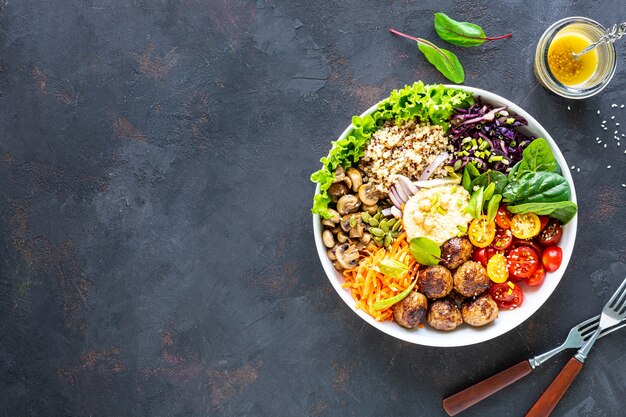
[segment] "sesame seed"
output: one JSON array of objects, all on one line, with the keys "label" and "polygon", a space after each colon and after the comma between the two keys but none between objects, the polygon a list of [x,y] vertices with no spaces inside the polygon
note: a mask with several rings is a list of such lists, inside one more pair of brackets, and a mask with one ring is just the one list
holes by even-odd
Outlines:
[{"label": "sesame seed", "polygon": [[611,116],[611,119],[615,119],[615,116]]},{"label": "sesame seed", "polygon": [[580,168],[577,168],[577,172],[580,172]]},{"label": "sesame seed", "polygon": [[608,147],[607,146],[607,144],[604,144],[604,148]]},{"label": "sesame seed", "polygon": [[623,104],[619,107],[623,109],[625,106],[624,104]]},{"label": "sesame seed", "polygon": [[607,169],[611,169],[611,165],[607,165]]},{"label": "sesame seed", "polygon": [[598,140],[598,143],[602,143],[602,141],[600,140]]},{"label": "sesame seed", "polygon": [[597,114],[599,115],[600,114],[600,110],[597,110]]},{"label": "sesame seed", "polygon": [[567,106],[568,111],[571,110],[570,106]]},{"label": "sesame seed", "polygon": [[616,126],[620,126],[620,123],[618,122],[615,123]]},{"label": "sesame seed", "polygon": [[622,184],[622,187],[626,188],[626,184]]},{"label": "sesame seed", "polygon": [[603,130],[607,130],[607,127],[603,127]]},{"label": "sesame seed", "polygon": [[620,142],[617,142],[617,146],[619,147],[620,146]]},{"label": "sesame seed", "polygon": [[573,164],[571,167],[572,170],[576,168],[575,167]]},{"label": "sesame seed", "polygon": [[616,130],[615,129],[614,134],[618,134],[618,130]]},{"label": "sesame seed", "polygon": [[617,105],[617,103],[616,105],[615,103],[610,106],[613,107],[613,108],[618,106]]},{"label": "sesame seed", "polygon": [[603,119],[602,124],[604,124],[608,121],[604,120]]}]

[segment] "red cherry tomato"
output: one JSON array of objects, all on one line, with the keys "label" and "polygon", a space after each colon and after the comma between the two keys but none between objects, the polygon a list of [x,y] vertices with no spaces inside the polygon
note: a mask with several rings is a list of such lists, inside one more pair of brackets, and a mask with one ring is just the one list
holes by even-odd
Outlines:
[{"label": "red cherry tomato", "polygon": [[563,231],[560,223],[555,219],[551,219],[548,223],[546,227],[541,231],[537,238],[539,243],[544,246],[553,246],[558,245],[561,239]]},{"label": "red cherry tomato", "polygon": [[538,286],[542,284],[545,278],[546,274],[545,267],[544,269],[543,265],[539,265],[535,273],[528,278],[525,279],[525,281],[528,285],[533,286]]},{"label": "red cherry tomato", "polygon": [[514,238],[511,231],[512,230],[500,228],[496,232],[496,234],[491,246],[497,250],[505,250],[510,247],[512,243]]},{"label": "red cherry tomato", "polygon": [[524,246],[528,247],[532,249],[538,254],[542,253],[542,249],[533,239],[529,240],[514,238],[513,242],[510,247],[508,251],[509,252],[515,248],[522,246]]},{"label": "red cherry tomato", "polygon": [[498,252],[491,247],[486,247],[484,248],[475,248],[472,255],[472,261],[479,262],[486,268],[489,260],[492,259],[490,258]]},{"label": "red cherry tomato", "polygon": [[540,220],[540,229],[543,230],[546,226],[548,223],[550,219],[549,216],[538,216]]},{"label": "red cherry tomato", "polygon": [[560,266],[562,262],[562,249],[557,246],[550,246],[543,251],[542,257],[542,261],[543,265],[548,272],[553,272],[557,270]]},{"label": "red cherry tomato", "polygon": [[528,278],[537,270],[539,263],[539,254],[529,247],[525,246],[520,246],[510,251],[507,258],[510,274],[518,278]]},{"label": "red cherry tomato", "polygon": [[500,206],[496,214],[495,221],[498,226],[504,229],[509,229],[511,225],[511,221],[509,213],[506,207],[507,206]]},{"label": "red cherry tomato", "polygon": [[522,304],[524,299],[522,289],[515,283],[509,281],[501,284],[494,284],[490,287],[489,292],[499,308],[511,310],[518,308]]}]

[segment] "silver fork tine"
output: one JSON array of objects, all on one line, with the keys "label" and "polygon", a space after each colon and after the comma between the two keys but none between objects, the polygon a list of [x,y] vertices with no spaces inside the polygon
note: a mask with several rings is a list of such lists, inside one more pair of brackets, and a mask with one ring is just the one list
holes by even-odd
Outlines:
[{"label": "silver fork tine", "polygon": [[616,311],[616,307],[619,302],[620,306],[623,302],[624,301],[620,299],[626,295],[626,280],[624,280],[620,286],[616,291],[607,304],[609,308],[615,311]]}]

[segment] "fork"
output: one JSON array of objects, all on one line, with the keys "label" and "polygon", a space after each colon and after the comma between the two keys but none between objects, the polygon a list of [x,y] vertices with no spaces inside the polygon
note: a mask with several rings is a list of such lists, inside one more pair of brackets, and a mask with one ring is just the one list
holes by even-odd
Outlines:
[{"label": "fork", "polygon": [[[564,343],[558,347],[547,352],[536,356],[528,360],[525,360],[493,376],[467,388],[443,400],[443,406],[445,410],[450,416],[454,416],[529,374],[549,359],[566,349],[579,348],[590,338],[597,328],[600,318],[600,314],[582,322],[571,329]],[[626,326],[626,319],[619,324],[601,331],[599,338],[603,337],[625,326]]]},{"label": "fork", "polygon": [[553,410],[581,370],[589,352],[603,329],[617,324],[626,317],[626,278],[604,307],[601,314],[598,327],[591,337],[568,362],[558,375],[533,406],[526,415],[526,417],[546,417],[550,415]]}]

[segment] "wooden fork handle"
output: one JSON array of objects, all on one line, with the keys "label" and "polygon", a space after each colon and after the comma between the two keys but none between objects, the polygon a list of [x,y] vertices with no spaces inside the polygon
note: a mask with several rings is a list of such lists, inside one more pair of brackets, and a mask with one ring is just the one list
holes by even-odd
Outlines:
[{"label": "wooden fork handle", "polygon": [[545,417],[549,416],[583,367],[583,363],[575,358],[571,358],[551,384],[543,393],[526,415],[526,417]]},{"label": "wooden fork handle", "polygon": [[525,360],[468,388],[443,400],[443,408],[450,416],[454,416],[511,384],[516,381],[531,373],[532,369],[529,362]]}]

